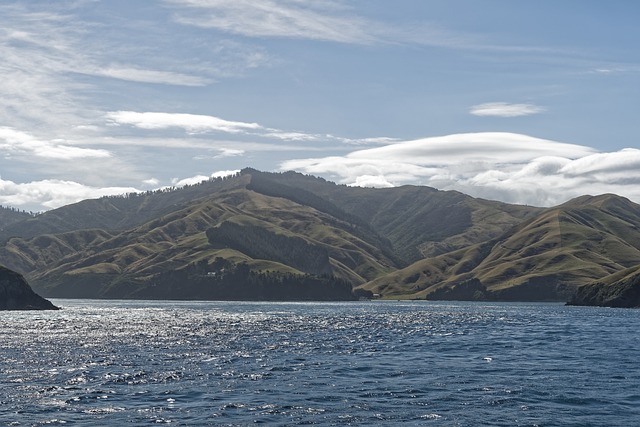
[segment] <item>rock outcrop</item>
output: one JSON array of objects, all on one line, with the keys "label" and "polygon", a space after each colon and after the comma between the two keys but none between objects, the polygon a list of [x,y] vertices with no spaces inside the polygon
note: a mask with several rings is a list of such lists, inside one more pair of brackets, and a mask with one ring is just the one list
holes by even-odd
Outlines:
[{"label": "rock outcrop", "polygon": [[49,301],[41,297],[34,292],[21,274],[1,266],[0,267],[0,310],[57,310],[58,308]]},{"label": "rock outcrop", "polygon": [[640,308],[640,268],[637,271],[622,278],[614,281],[597,282],[579,287],[567,304],[567,305],[573,305],[599,306],[625,308]]}]

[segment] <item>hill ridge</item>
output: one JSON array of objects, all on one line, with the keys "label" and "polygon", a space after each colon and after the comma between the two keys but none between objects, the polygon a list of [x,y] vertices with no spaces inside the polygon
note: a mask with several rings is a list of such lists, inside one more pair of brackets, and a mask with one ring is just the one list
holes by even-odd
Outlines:
[{"label": "hill ridge", "polygon": [[[612,194],[582,196],[552,208],[512,205],[417,185],[380,189],[342,186],[321,178],[295,172],[273,173],[246,168],[231,177],[208,180],[198,184],[152,192],[87,200],[31,217],[0,224],[0,260],[25,274],[45,295],[131,297],[154,296],[154,286],[160,286],[165,297],[172,296],[171,277],[206,286],[201,272],[225,259],[231,269],[258,287],[257,276],[266,283],[290,283],[290,274],[311,286],[319,286],[303,276],[309,274],[348,281],[358,293],[378,293],[388,297],[428,298],[437,296],[494,299],[564,299],[574,288],[640,263],[640,205]],[[271,241],[317,253],[327,250],[328,262],[316,266],[280,253]],[[212,244],[207,234],[223,225],[238,235],[220,247]],[[233,240],[243,236],[263,248],[259,250]],[[200,298],[216,296],[201,289],[190,288]],[[344,297],[340,286],[331,288]]]}]

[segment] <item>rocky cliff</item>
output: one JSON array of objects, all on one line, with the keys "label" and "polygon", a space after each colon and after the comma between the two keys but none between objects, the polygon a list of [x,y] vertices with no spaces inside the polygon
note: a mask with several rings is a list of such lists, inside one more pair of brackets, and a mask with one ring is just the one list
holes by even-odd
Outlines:
[{"label": "rocky cliff", "polygon": [[618,274],[614,274],[599,281],[579,287],[567,304],[572,305],[602,306],[624,308],[640,308],[640,268],[623,271]]},{"label": "rocky cliff", "polygon": [[23,276],[16,272],[0,266],[0,310],[54,310],[59,309],[49,301],[41,297],[34,292],[26,281]]}]

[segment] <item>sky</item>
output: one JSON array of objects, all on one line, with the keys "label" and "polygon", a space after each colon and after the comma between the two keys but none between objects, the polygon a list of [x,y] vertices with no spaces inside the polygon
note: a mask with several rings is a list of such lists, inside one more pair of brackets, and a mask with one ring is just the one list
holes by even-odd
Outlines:
[{"label": "sky", "polygon": [[424,185],[493,200],[551,207],[583,194],[617,193],[640,204],[640,25],[640,2],[587,0],[347,0],[106,0],[10,1],[0,4],[0,204],[38,213],[89,198],[189,184],[249,167],[265,171],[295,171],[320,176],[340,184],[380,187]]}]

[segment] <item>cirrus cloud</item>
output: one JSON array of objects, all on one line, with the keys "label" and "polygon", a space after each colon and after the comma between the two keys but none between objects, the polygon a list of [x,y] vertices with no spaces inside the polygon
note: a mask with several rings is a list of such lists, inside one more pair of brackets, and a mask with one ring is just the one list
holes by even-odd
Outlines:
[{"label": "cirrus cloud", "polygon": [[376,39],[370,29],[371,23],[356,16],[346,16],[336,13],[337,10],[344,11],[344,7],[335,2],[302,2],[295,0],[274,1],[270,0],[165,0],[165,4],[176,5],[175,16],[176,21],[182,24],[215,29],[229,33],[252,37],[271,37],[304,38],[345,43],[370,43]]}]

